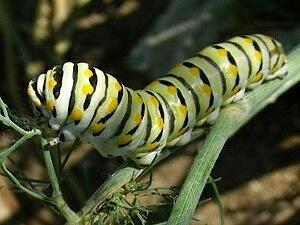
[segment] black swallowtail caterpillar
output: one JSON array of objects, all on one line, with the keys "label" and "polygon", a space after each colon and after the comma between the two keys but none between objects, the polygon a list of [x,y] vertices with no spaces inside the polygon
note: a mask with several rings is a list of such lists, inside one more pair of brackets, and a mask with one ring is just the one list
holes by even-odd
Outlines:
[{"label": "black swallowtail caterpillar", "polygon": [[240,99],[244,96],[245,90],[254,88],[263,82],[286,74],[285,55],[280,43],[272,38],[261,34],[237,36],[222,43],[215,44],[205,48],[193,57],[175,65],[166,75],[152,82],[142,90],[133,90],[125,86],[112,76],[100,70],[85,63],[79,63],[75,64],[68,62],[49,70],[30,81],[28,88],[28,93],[36,115],[37,121],[43,119],[51,130],[56,130],[58,134],[52,143],[74,141],[77,137],[92,144],[101,154],[107,157],[121,156],[129,157],[142,164],[150,164],[163,147],[183,144],[189,142],[192,131],[197,127],[211,122],[218,117],[218,113],[221,106]]}]

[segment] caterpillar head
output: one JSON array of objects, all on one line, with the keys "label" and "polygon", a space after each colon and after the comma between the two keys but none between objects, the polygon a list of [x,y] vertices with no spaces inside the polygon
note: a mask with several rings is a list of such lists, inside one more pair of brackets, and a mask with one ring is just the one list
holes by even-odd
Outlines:
[{"label": "caterpillar head", "polygon": [[[60,94],[60,88],[62,84],[63,71],[62,66],[56,66],[46,72],[39,75],[31,80],[28,85],[27,92],[29,99],[31,105],[36,119],[37,125],[42,126],[46,126],[49,121],[50,117],[56,116],[55,101]],[[53,127],[48,124],[51,129],[58,130]]]}]

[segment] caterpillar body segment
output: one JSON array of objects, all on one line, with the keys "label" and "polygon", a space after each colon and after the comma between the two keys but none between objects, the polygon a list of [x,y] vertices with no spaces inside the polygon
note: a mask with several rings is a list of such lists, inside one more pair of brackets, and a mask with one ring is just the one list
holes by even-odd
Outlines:
[{"label": "caterpillar body segment", "polygon": [[51,143],[74,141],[78,137],[82,140],[90,143],[103,155],[107,157],[122,156],[126,158],[130,157],[141,164],[150,164],[156,156],[165,146],[181,145],[190,142],[191,133],[208,123],[212,123],[218,116],[220,107],[243,98],[245,92],[258,86],[266,81],[286,74],[285,56],[280,43],[269,36],[259,34],[238,36],[221,43],[215,44],[205,48],[193,57],[175,65],[166,75],[152,82],[142,90],[133,90],[125,86],[112,76],[100,70],[85,63],[74,64],[70,62],[57,66],[29,82],[28,93],[38,121],[43,124],[47,124],[50,129],[56,131],[60,134]]}]

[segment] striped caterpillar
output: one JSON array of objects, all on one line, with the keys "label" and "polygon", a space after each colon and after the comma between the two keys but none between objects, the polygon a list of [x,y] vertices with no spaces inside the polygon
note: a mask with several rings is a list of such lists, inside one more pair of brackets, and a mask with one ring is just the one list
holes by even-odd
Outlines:
[{"label": "striped caterpillar", "polygon": [[222,43],[215,44],[205,48],[193,57],[175,65],[166,75],[152,82],[142,90],[133,90],[125,86],[112,76],[100,70],[85,63],[74,64],[70,62],[65,63],[61,66],[56,66],[52,69],[30,81],[28,87],[28,92],[37,120],[43,124],[47,124],[50,129],[57,131],[57,137],[52,139],[52,143],[65,142],[72,142],[78,137],[82,140],[90,143],[103,155],[107,157],[121,156],[132,159],[141,164],[150,164],[158,153],[166,146],[180,145],[189,142],[193,130],[202,125],[213,122],[218,116],[220,107],[242,98],[246,90],[257,87],[263,82],[287,74],[285,63],[285,55],[280,43],[272,38],[261,34],[237,36]]}]

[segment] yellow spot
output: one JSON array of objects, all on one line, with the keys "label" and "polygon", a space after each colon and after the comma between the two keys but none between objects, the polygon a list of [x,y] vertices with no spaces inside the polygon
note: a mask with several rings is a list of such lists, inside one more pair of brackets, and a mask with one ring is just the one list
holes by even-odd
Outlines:
[{"label": "yellow spot", "polygon": [[90,129],[93,134],[99,133],[100,132],[105,128],[105,124],[104,124],[100,122],[101,123],[95,124],[93,124]]},{"label": "yellow spot", "polygon": [[274,74],[278,69],[277,66],[275,66],[270,70],[270,74]]},{"label": "yellow spot", "polygon": [[82,116],[82,111],[80,109],[77,109],[73,110],[70,116],[70,118],[74,121],[76,121],[81,120]]},{"label": "yellow spot", "polygon": [[132,139],[132,136],[130,135],[122,135],[124,136],[120,136],[117,141],[117,144],[120,145],[125,145],[129,143]]},{"label": "yellow spot", "polygon": [[224,49],[217,49],[217,53],[221,56],[227,56],[227,51]]},{"label": "yellow spot", "polygon": [[180,105],[179,108],[179,112],[183,115],[181,116],[185,117],[187,113],[187,107],[183,105]]},{"label": "yellow spot", "polygon": [[85,70],[85,71],[84,75],[89,78],[93,76],[93,72],[89,69]]},{"label": "yellow spot", "polygon": [[260,52],[259,51],[255,51],[255,57],[257,61],[261,61],[262,56]]},{"label": "yellow spot", "polygon": [[182,65],[182,63],[179,63],[175,64],[173,68],[179,69]]},{"label": "yellow spot", "polygon": [[151,143],[146,146],[147,150],[150,151],[158,147],[159,143],[157,142],[153,142],[155,143]]},{"label": "yellow spot", "polygon": [[115,84],[115,88],[118,92],[119,91],[123,88],[122,87],[117,81]]},{"label": "yellow spot", "polygon": [[107,114],[111,114],[114,110],[115,112],[116,107],[117,109],[118,103],[117,98],[112,98],[107,108]]},{"label": "yellow spot", "polygon": [[55,80],[51,79],[50,81],[49,79],[48,86],[51,90],[52,89],[56,86],[57,82]]},{"label": "yellow spot", "polygon": [[156,97],[153,96],[152,95],[150,100],[151,102],[154,106],[158,106],[159,104],[159,103]]},{"label": "yellow spot", "polygon": [[141,97],[137,95],[137,103],[142,104],[143,102],[142,98]]},{"label": "yellow spot", "polygon": [[27,93],[29,97],[32,97],[33,95],[33,90],[31,86],[29,86],[27,90]]},{"label": "yellow spot", "polygon": [[142,119],[141,113],[140,115],[139,113],[137,114],[136,115],[134,119],[136,124],[140,124]]},{"label": "yellow spot", "polygon": [[203,93],[207,95],[208,96],[212,95],[211,94],[211,87],[208,85],[204,84],[204,86],[203,84],[201,88],[203,92]]},{"label": "yellow spot", "polygon": [[187,129],[188,128],[183,128],[179,131],[179,135],[181,135],[185,133]]},{"label": "yellow spot", "polygon": [[38,100],[34,100],[33,103],[35,107],[40,107],[41,106],[41,102]]},{"label": "yellow spot", "polygon": [[258,81],[261,80],[261,79],[263,75],[262,71],[261,73],[260,71],[259,74],[258,72],[252,80],[253,83]]},{"label": "yellow spot", "polygon": [[195,76],[199,76],[200,72],[198,68],[196,67],[192,67],[189,69],[190,75]]},{"label": "yellow spot", "polygon": [[213,107],[211,107],[207,109],[205,113],[206,115],[210,114],[213,110]]},{"label": "yellow spot", "polygon": [[236,76],[238,71],[237,72],[237,67],[234,65],[230,65],[229,67],[229,71],[232,76]]},{"label": "yellow spot", "polygon": [[244,41],[246,44],[252,44],[253,42],[254,41],[250,38],[245,38]]},{"label": "yellow spot", "polygon": [[48,111],[52,112],[54,108],[54,106],[55,104],[53,100],[49,100],[46,105]]},{"label": "yellow spot", "polygon": [[239,87],[235,87],[231,92],[231,96],[235,95],[240,89]]},{"label": "yellow spot", "polygon": [[87,84],[83,86],[82,91],[84,95],[92,94],[94,90],[93,86],[89,84]]},{"label": "yellow spot", "polygon": [[168,86],[167,88],[169,93],[171,94],[175,94],[177,92],[177,88],[174,86]]},{"label": "yellow spot", "polygon": [[164,122],[162,118],[160,117],[159,116],[156,120],[156,123],[159,128],[162,129],[164,125]]}]

